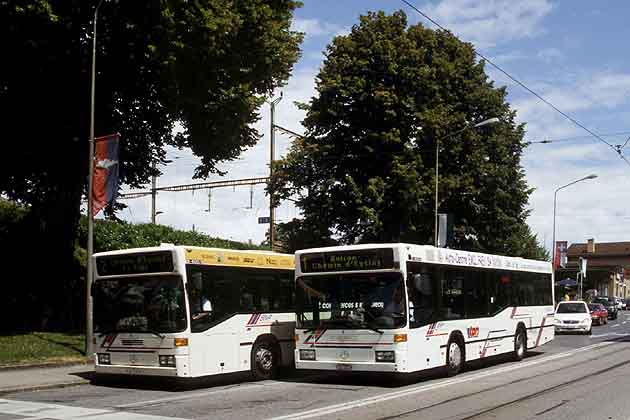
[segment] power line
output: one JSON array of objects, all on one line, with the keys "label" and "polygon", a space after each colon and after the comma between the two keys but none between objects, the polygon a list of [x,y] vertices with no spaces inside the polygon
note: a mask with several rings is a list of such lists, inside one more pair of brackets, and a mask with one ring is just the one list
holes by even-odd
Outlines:
[{"label": "power line", "polygon": [[[473,52],[482,59],[491,65],[500,72],[553,109],[568,120],[588,133],[593,137],[599,140],[618,153],[623,160],[630,166],[630,162],[617,150],[615,146],[607,141],[597,134],[580,123],[572,117],[564,112],[513,76],[492,61],[476,50]],[[416,11],[439,28],[450,33],[451,31],[447,29],[406,0],[400,0],[404,3]]]},{"label": "power line", "polygon": [[[530,141],[527,143],[550,143],[570,141],[584,139],[589,139],[593,136],[580,136],[560,138],[555,139],[535,140]],[[600,134],[601,137],[611,137],[630,134],[630,131],[626,131],[622,132],[610,133],[604,134]],[[629,142],[627,140],[622,149]],[[630,140],[630,138],[627,139]]]}]

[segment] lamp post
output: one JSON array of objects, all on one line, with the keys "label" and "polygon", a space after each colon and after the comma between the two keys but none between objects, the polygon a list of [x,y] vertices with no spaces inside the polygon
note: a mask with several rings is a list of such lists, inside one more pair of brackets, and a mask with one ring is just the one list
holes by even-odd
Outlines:
[{"label": "lamp post", "polygon": [[453,133],[449,134],[441,139],[436,140],[436,147],[435,170],[435,202],[434,217],[435,221],[434,230],[434,246],[437,247],[438,245],[438,197],[439,175],[438,165],[439,161],[439,149],[440,141],[463,132],[469,129],[476,128],[486,125],[500,122],[500,118],[494,117],[489,119],[485,120],[473,125],[468,125],[461,129]]},{"label": "lamp post", "polygon": [[578,179],[567,184],[559,187],[555,190],[554,194],[553,211],[553,220],[552,243],[552,265],[555,276],[555,268],[556,246],[555,242],[556,224],[556,211],[557,193],[561,190],[565,188],[580,182],[587,180],[594,179],[598,177],[596,174],[592,174],[579,179]]}]

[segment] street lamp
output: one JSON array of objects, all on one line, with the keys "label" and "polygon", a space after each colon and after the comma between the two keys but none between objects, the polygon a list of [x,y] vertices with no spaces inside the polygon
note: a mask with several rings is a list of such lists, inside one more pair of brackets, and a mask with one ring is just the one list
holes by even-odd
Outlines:
[{"label": "street lamp", "polygon": [[476,128],[483,126],[500,122],[500,118],[494,117],[489,119],[485,120],[473,125],[468,125],[461,129],[453,133],[449,134],[441,139],[436,140],[436,148],[435,171],[435,206],[434,217],[435,221],[434,232],[434,246],[437,247],[438,245],[438,197],[439,175],[438,169],[439,157],[439,145],[441,140],[444,140],[452,136],[456,135],[469,129]]},{"label": "street lamp", "polygon": [[555,190],[554,194],[553,211],[553,220],[552,243],[552,265],[555,275],[555,268],[556,246],[555,240],[556,226],[556,208],[557,194],[560,190],[575,184],[582,181],[594,179],[598,177],[596,174],[592,174],[579,179],[578,179],[567,184],[559,187]]}]

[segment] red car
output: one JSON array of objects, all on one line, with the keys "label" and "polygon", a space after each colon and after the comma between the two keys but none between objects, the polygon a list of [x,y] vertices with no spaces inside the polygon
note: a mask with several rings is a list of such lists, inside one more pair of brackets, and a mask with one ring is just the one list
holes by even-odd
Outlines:
[{"label": "red car", "polygon": [[596,303],[588,304],[589,309],[593,323],[597,323],[597,325],[607,324],[608,316],[608,312],[605,307],[601,304]]}]

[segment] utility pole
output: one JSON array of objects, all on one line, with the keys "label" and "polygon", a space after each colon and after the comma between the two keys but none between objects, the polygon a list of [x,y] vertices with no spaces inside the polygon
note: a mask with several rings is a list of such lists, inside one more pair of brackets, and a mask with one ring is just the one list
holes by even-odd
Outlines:
[{"label": "utility pole", "polygon": [[152,184],[151,193],[152,197],[151,214],[151,222],[154,226],[156,223],[156,193],[157,195],[156,188],[157,178],[155,174],[156,170],[156,163],[157,162],[153,161],[152,166],[152,172],[153,170],[152,179]]},{"label": "utility pole", "polygon": [[[280,97],[270,102],[270,171],[270,181],[273,175],[274,150],[275,146],[275,106],[281,101],[282,97],[282,92]],[[271,188],[271,182],[269,185],[270,206],[269,204],[270,214],[270,229],[269,233],[270,241],[270,246],[272,252],[274,249],[275,236],[274,227],[274,217],[273,192]]]}]

